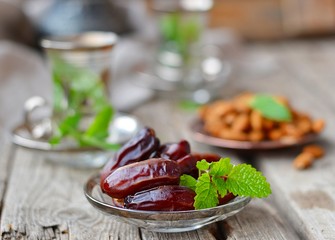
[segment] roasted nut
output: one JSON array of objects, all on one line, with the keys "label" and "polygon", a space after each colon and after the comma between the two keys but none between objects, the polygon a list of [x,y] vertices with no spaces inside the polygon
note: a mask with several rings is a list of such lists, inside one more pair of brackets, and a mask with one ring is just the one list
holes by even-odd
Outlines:
[{"label": "roasted nut", "polygon": [[262,116],[259,111],[253,110],[250,115],[250,122],[252,129],[256,131],[260,131],[262,128],[263,117]]},{"label": "roasted nut", "polygon": [[263,140],[264,136],[264,134],[260,131],[253,131],[249,133],[249,140],[251,141],[255,141],[255,142]]},{"label": "roasted nut", "polygon": [[272,130],[274,128],[275,124],[275,122],[268,119],[264,119],[262,122],[262,126],[264,130]]},{"label": "roasted nut", "polygon": [[307,134],[307,133],[311,132],[312,128],[312,124],[310,120],[305,118],[304,118],[297,120],[297,127],[299,132],[303,134]]},{"label": "roasted nut", "polygon": [[282,96],[274,96],[278,101],[289,108],[289,110],[292,114],[292,120],[289,122],[281,122],[268,119],[263,117],[261,113],[255,110],[250,107],[250,102],[255,95],[251,93],[244,93],[228,101],[220,100],[207,105],[201,109],[199,115],[204,123],[204,130],[213,136],[226,139],[239,140],[243,141],[248,140],[252,141],[273,140],[288,140],[295,142],[310,133],[320,133],[323,129],[326,123],[321,119],[313,121],[309,115],[305,113],[297,111],[290,106],[290,104],[286,98]]},{"label": "roasted nut", "polygon": [[308,145],[303,148],[303,153],[308,153],[312,155],[313,155],[313,157],[317,159],[323,156],[324,154],[324,150],[321,146],[313,144],[309,145]]},{"label": "roasted nut", "polygon": [[315,133],[319,133],[324,129],[325,123],[323,119],[317,119],[319,120],[315,120],[313,123],[312,128]]},{"label": "roasted nut", "polygon": [[268,132],[268,138],[271,140],[278,140],[283,137],[284,134],[283,133],[280,129],[275,129]]},{"label": "roasted nut", "polygon": [[227,114],[226,114],[223,120],[224,122],[227,126],[231,126],[235,120],[237,116],[237,113],[235,112],[231,112]]},{"label": "roasted nut", "polygon": [[301,153],[295,158],[293,162],[293,166],[297,169],[304,169],[308,168],[312,165],[314,158],[315,157],[311,154],[306,152],[302,152],[304,153]]},{"label": "roasted nut", "polygon": [[236,132],[238,131],[239,132],[246,130],[250,125],[250,122],[247,114],[241,114],[237,116],[235,120],[232,124],[232,130]]}]

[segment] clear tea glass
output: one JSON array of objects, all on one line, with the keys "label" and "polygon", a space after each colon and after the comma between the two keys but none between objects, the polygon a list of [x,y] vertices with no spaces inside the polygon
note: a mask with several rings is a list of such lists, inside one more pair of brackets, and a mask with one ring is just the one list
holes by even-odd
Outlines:
[{"label": "clear tea glass", "polygon": [[47,55],[52,73],[53,85],[53,119],[61,119],[72,111],[75,111],[85,116],[92,115],[96,113],[95,107],[99,101],[108,101],[109,98],[108,87],[111,75],[111,69],[112,51],[117,41],[117,35],[110,32],[88,32],[70,36],[58,36],[42,39],[41,44]]},{"label": "clear tea glass", "polygon": [[210,10],[213,4],[213,0],[171,0],[167,1],[161,0],[155,0],[153,3],[153,10],[157,19],[158,29],[160,37],[159,48],[156,55],[155,73],[162,79],[167,81],[176,83],[179,89],[185,89],[190,91],[194,91],[201,88],[204,83],[204,77],[203,70],[201,65],[207,54],[203,44],[203,36],[207,26],[208,11]]}]

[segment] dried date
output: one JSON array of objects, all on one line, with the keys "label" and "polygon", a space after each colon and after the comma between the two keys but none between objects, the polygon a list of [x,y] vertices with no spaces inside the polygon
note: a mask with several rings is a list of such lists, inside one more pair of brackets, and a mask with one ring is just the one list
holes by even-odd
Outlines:
[{"label": "dried date", "polygon": [[192,190],[186,187],[175,185],[165,185],[159,187],[136,193],[135,195],[126,197],[125,200],[125,208],[139,210],[164,211],[173,211],[194,210],[194,205],[193,207],[194,202],[195,192]]},{"label": "dried date", "polygon": [[223,197],[219,198],[219,205],[221,205],[225,204],[229,202],[236,197],[235,195],[229,192]]},{"label": "dried date", "polygon": [[160,156],[161,157],[166,159],[177,160],[189,154],[190,154],[191,150],[190,149],[190,145],[187,140],[182,140],[178,143],[170,143],[162,145],[159,150]]},{"label": "dried date", "polygon": [[213,153],[192,153],[192,155],[195,159],[197,161],[202,161],[200,160],[204,159],[208,162],[216,162],[220,160],[221,158],[221,156]]},{"label": "dried date", "polygon": [[176,161],[178,164],[180,168],[182,173],[185,174],[189,174],[193,172],[195,169],[198,174],[198,171],[196,165],[197,159],[195,158],[190,154],[187,155],[181,158]]},{"label": "dried date", "polygon": [[160,158],[152,158],[144,161],[133,163],[127,165],[116,169],[101,183],[101,187],[103,191],[110,196],[114,198],[122,198],[140,191],[162,185],[172,185],[179,184],[181,172],[179,167],[176,161],[169,160]]},{"label": "dried date", "polygon": [[104,167],[101,173],[101,182],[112,172],[117,168],[132,163],[148,159],[155,152],[159,149],[160,143],[158,138],[157,138],[154,130],[150,128],[146,127],[141,130],[120,149]]}]

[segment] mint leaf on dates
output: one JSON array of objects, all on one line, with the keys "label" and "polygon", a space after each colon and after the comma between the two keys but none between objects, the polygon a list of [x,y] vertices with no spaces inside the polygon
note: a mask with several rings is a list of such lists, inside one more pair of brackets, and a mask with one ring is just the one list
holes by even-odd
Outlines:
[{"label": "mint leaf on dates", "polygon": [[205,171],[209,169],[210,165],[210,163],[209,163],[204,159],[202,160],[197,162],[196,165],[196,166],[199,170],[200,171]]},{"label": "mint leaf on dates", "polygon": [[241,165],[236,165],[228,175],[226,181],[227,188],[235,195],[240,195],[254,197],[258,197],[260,198],[265,197],[271,194],[270,184],[266,180],[262,173],[258,171],[250,165],[246,164],[239,164]]},{"label": "mint leaf on dates", "polygon": [[224,176],[226,175],[230,172],[233,167],[234,166],[230,163],[230,159],[228,158],[222,158],[217,162],[212,162],[210,165],[210,175],[213,176]]},{"label": "mint leaf on dates", "polygon": [[194,205],[195,209],[202,209],[209,208],[217,206],[219,202],[218,197],[217,189],[214,186],[211,180],[209,173],[203,173],[198,179],[196,186],[195,193],[196,191],[196,195],[194,199],[195,200]]},{"label": "mint leaf on dates", "polygon": [[229,158],[222,158],[217,162],[208,163],[205,159],[197,162],[197,167],[199,171],[199,176],[197,180],[188,175],[182,175],[183,180],[179,183],[181,185],[189,187],[195,191],[196,195],[194,205],[195,209],[203,209],[218,206],[220,198],[224,198],[225,195],[230,194],[242,196],[257,197],[261,198],[269,196],[271,192],[270,184],[266,180],[262,173],[258,171],[250,165],[246,164],[232,165]]},{"label": "mint leaf on dates", "polygon": [[181,174],[180,181],[180,185],[185,186],[193,190],[194,191],[195,191],[197,182],[197,180],[193,177],[189,175],[185,174],[183,174],[182,176]]}]

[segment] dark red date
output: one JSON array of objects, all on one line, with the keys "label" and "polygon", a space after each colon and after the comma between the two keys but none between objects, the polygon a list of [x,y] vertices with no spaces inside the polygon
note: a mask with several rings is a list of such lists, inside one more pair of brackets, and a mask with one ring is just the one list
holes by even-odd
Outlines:
[{"label": "dark red date", "polygon": [[202,161],[200,160],[204,159],[208,162],[215,162],[220,160],[221,158],[221,156],[213,153],[192,153],[192,155],[195,159],[197,161]]},{"label": "dark red date", "polygon": [[196,169],[196,165],[197,159],[195,158],[190,154],[189,154],[181,158],[176,161],[178,164],[183,174],[188,174],[192,173]]},{"label": "dark red date", "polygon": [[236,197],[235,195],[229,192],[230,193],[228,193],[223,197],[219,198],[219,205],[222,205],[227,203]]},{"label": "dark red date", "polygon": [[193,207],[194,202],[195,192],[192,190],[186,187],[175,185],[170,185],[168,186],[162,186],[144,191],[136,193],[135,195],[126,197],[125,200],[125,208],[139,210],[164,211],[173,211],[194,210],[194,205]]},{"label": "dark red date", "polygon": [[135,194],[137,192],[148,189],[158,186],[163,185],[172,185],[179,184],[181,172],[177,162],[160,158],[154,158],[135,163],[132,163],[122,167],[116,169],[102,182],[101,187],[103,191],[110,196],[114,198],[123,198],[129,195]]},{"label": "dark red date", "polygon": [[176,160],[180,159],[189,154],[190,154],[190,146],[187,140],[182,140],[178,143],[170,143],[162,145],[159,150],[160,154],[160,157],[167,159]]},{"label": "dark red date", "polygon": [[117,168],[132,163],[148,159],[155,152],[159,149],[160,144],[159,140],[156,136],[154,130],[150,128],[144,128],[135,135],[135,136],[124,145],[122,147],[109,161],[105,166],[101,173],[101,182],[113,171]]}]

